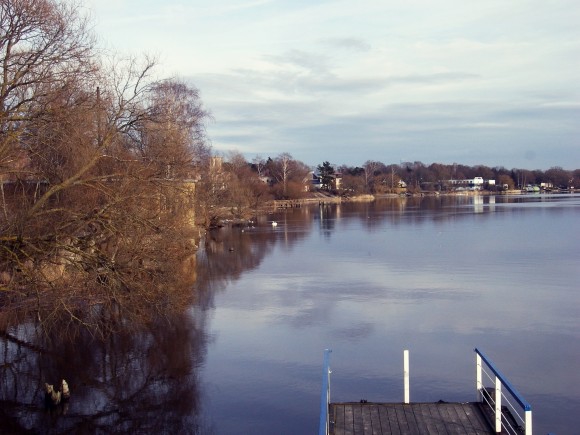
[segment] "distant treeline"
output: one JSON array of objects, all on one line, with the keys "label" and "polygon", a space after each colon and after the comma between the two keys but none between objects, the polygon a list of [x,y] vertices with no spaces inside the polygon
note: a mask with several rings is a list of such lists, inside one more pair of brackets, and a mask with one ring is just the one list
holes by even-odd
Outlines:
[{"label": "distant treeline", "polygon": [[237,179],[240,184],[255,184],[260,193],[261,199],[294,199],[307,196],[314,190],[320,189],[343,195],[398,193],[402,191],[442,191],[451,190],[462,184],[453,182],[481,177],[484,181],[483,187],[488,190],[499,191],[503,190],[524,189],[528,186],[545,186],[547,190],[568,190],[580,185],[580,169],[566,170],[560,167],[553,167],[545,171],[498,167],[490,167],[482,165],[469,166],[455,163],[451,164],[432,163],[428,165],[418,161],[392,164],[368,160],[362,166],[334,165],[326,161],[314,167],[292,158],[291,154],[283,153],[274,158],[266,158],[257,157],[248,163],[240,153],[232,152],[223,158],[222,170]]},{"label": "distant treeline", "polygon": [[[521,189],[529,185],[549,184],[556,189],[567,189],[580,184],[580,169],[572,170],[566,170],[560,167],[553,167],[545,171],[513,168],[509,169],[500,166],[490,167],[483,165],[469,166],[455,163],[451,164],[432,163],[428,165],[418,161],[387,165],[381,162],[368,161],[361,167],[352,167],[344,165],[337,168],[338,172],[343,174],[345,181],[349,180],[361,189],[371,193],[376,192],[395,185],[397,179],[403,180],[408,189],[431,190],[444,190],[450,187],[449,180],[465,180],[481,177],[485,180],[495,180],[495,186],[486,184],[488,189]],[[356,182],[357,177],[361,177],[366,181],[361,185]]]}]

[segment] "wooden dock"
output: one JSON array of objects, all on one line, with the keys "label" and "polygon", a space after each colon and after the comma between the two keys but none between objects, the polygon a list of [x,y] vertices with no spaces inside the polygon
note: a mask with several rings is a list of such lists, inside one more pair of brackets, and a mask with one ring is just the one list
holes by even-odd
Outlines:
[{"label": "wooden dock", "polygon": [[378,435],[387,434],[414,435],[469,434],[473,435],[494,434],[492,427],[488,422],[480,403],[476,402],[462,403],[449,403],[445,402],[429,403],[362,403],[350,402],[348,403],[331,403],[329,407],[330,420],[329,431],[330,435]]},{"label": "wooden dock", "polygon": [[319,435],[379,435],[386,434],[409,435],[425,435],[460,434],[476,435],[495,434],[532,435],[532,406],[526,401],[482,351],[476,348],[476,384],[478,401],[458,403],[441,401],[434,403],[411,402],[409,391],[409,357],[408,350],[404,351],[403,365],[404,383],[404,401],[395,403],[380,403],[363,401],[357,402],[332,402],[330,398],[330,349],[325,349],[324,354],[320,414]]}]

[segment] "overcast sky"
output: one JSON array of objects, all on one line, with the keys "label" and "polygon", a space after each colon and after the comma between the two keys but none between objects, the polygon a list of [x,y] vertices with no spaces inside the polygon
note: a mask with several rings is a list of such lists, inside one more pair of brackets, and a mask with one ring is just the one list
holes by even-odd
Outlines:
[{"label": "overcast sky", "polygon": [[378,160],[387,164],[414,161],[540,169],[559,166],[569,169],[580,168],[580,1],[574,0],[254,0],[86,0],[102,44],[123,54],[158,54],[162,77],[174,76],[197,87],[214,120],[207,126],[212,145],[217,152],[240,151],[250,160],[256,155],[274,157],[285,151],[311,166],[327,161],[336,164],[362,165],[366,160]]}]

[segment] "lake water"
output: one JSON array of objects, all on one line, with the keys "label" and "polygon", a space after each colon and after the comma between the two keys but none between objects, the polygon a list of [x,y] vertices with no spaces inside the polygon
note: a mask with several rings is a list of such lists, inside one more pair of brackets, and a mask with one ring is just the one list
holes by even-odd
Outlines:
[{"label": "lake water", "polygon": [[[475,346],[485,352],[533,407],[534,433],[576,434],[580,425],[580,228],[580,195],[532,195],[387,198],[370,203],[349,203],[292,209],[262,217],[253,227],[223,228],[208,234],[197,256],[196,304],[180,318],[161,319],[142,332],[116,334],[103,341],[86,334],[71,342],[65,335],[39,339],[29,324],[0,333],[0,433],[302,434],[318,433],[323,350],[332,348],[332,401],[403,401],[403,349],[410,349],[411,401],[475,401]],[[64,376],[72,390],[71,402],[56,408],[43,407],[43,382],[57,383]]]},{"label": "lake water", "polygon": [[272,214],[252,228],[228,228],[212,233],[198,263],[208,271],[200,277],[199,288],[211,296],[205,300],[209,341],[205,360],[200,370],[201,410],[207,429],[219,434],[316,434],[318,423],[323,349],[332,348],[332,401],[403,401],[403,349],[410,349],[411,371],[411,401],[475,401],[475,346],[485,352],[533,407],[534,433],[578,434],[580,401],[580,197],[575,195],[471,196],[380,199],[374,202],[316,206]]}]

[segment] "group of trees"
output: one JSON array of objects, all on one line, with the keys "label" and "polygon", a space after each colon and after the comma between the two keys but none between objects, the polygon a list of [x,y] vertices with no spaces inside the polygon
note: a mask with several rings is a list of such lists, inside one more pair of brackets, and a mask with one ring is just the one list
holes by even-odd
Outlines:
[{"label": "group of trees", "polygon": [[0,183],[0,329],[32,317],[46,332],[57,326],[62,331],[74,325],[84,325],[100,333],[127,320],[148,321],[154,313],[182,305],[191,295],[188,291],[178,292],[191,278],[182,272],[183,264],[194,252],[188,233],[191,229],[194,179],[209,167],[211,151],[206,143],[204,124],[208,114],[203,107],[196,89],[176,80],[158,80],[153,77],[155,61],[151,59],[104,59],[99,53],[87,22],[75,3],[50,0],[7,0],[0,3]]},{"label": "group of trees", "polygon": [[565,189],[580,185],[580,170],[571,171],[556,167],[545,170],[507,169],[503,167],[488,167],[483,165],[469,166],[458,164],[445,164],[435,163],[428,165],[418,162],[409,162],[387,165],[378,161],[366,161],[362,166],[334,165],[326,161],[314,167],[310,167],[304,163],[296,160],[288,153],[283,153],[273,159],[257,157],[251,163],[246,161],[242,155],[234,152],[224,158],[222,169],[222,180],[229,180],[223,183],[222,205],[227,203],[232,205],[229,209],[222,206],[222,216],[214,215],[214,221],[224,216],[224,211],[230,216],[242,217],[245,209],[254,211],[260,204],[270,199],[296,199],[306,197],[313,188],[311,173],[315,173],[319,181],[318,188],[337,194],[348,195],[396,193],[406,191],[414,192],[445,191],[452,190],[456,187],[449,180],[464,180],[481,177],[485,180],[494,180],[496,185],[485,185],[490,190],[522,189],[529,185],[540,185],[540,183],[550,183],[554,189]]},{"label": "group of trees", "polygon": [[[4,0],[0,4],[0,188],[0,329],[33,317],[46,331],[80,324],[100,332],[116,327],[121,320],[148,321],[154,315],[181,306],[189,299],[192,270],[194,223],[208,228],[225,218],[246,218],[268,200],[306,197],[311,183],[311,167],[286,153],[249,162],[239,153],[233,152],[224,157],[214,157],[205,137],[205,122],[209,118],[196,89],[178,80],[154,78],[155,60],[103,58],[77,3],[54,0]],[[317,167],[324,190],[338,189],[335,180],[341,178],[340,194],[384,193],[396,191],[402,184],[413,190],[444,190],[442,180],[481,177],[514,187],[546,181],[558,186],[578,185],[579,173],[554,168],[544,172],[477,166],[407,163],[386,165],[376,161],[366,161],[361,167],[335,166],[326,161]]]},{"label": "group of trees", "polygon": [[470,166],[459,164],[446,164],[434,163],[427,165],[421,162],[409,162],[388,165],[377,161],[366,161],[362,167],[353,167],[344,165],[338,168],[338,172],[343,176],[343,188],[348,188],[358,193],[382,193],[395,191],[401,180],[409,191],[443,191],[450,188],[448,180],[463,180],[481,177],[485,180],[495,180],[497,189],[503,189],[504,184],[509,189],[520,189],[529,184],[551,183],[555,188],[564,189],[580,185],[580,170],[569,171],[557,166],[544,171],[520,169],[507,169],[503,167],[490,167],[483,165]]},{"label": "group of trees", "polygon": [[283,153],[274,158],[255,157],[252,162],[248,162],[241,153],[233,151],[224,156],[213,156],[207,174],[203,174],[196,183],[196,193],[195,198],[197,221],[201,227],[211,227],[226,219],[246,219],[256,214],[259,208],[271,199],[294,199],[304,197],[307,193],[308,182],[310,174],[310,168],[305,164],[295,159],[289,153]]}]

